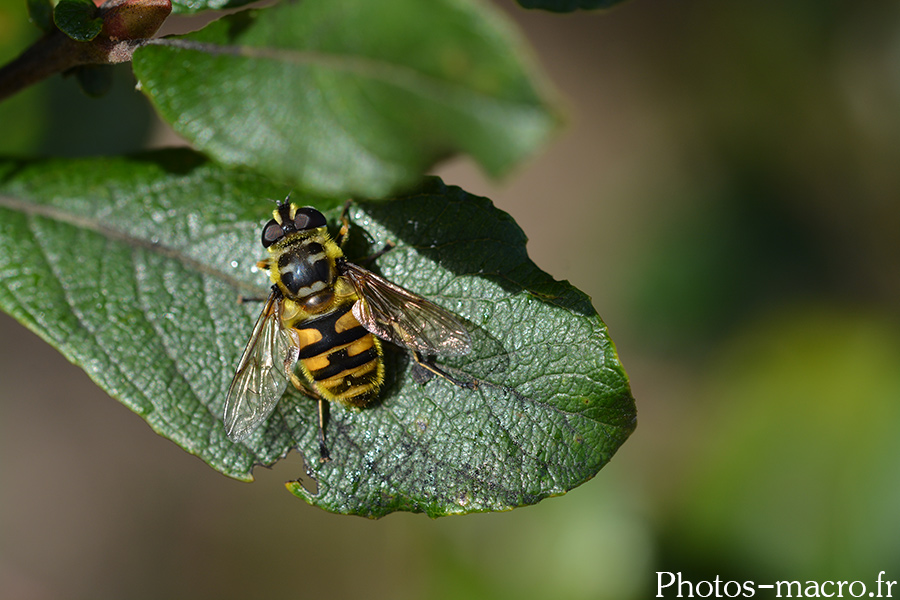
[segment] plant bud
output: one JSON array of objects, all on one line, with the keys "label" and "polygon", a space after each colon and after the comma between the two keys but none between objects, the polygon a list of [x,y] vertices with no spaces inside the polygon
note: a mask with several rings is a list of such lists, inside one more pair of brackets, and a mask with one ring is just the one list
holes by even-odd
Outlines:
[{"label": "plant bud", "polygon": [[108,0],[100,5],[100,14],[103,21],[103,27],[101,33],[113,41],[146,39],[153,36],[171,12],[172,8],[171,0]]}]

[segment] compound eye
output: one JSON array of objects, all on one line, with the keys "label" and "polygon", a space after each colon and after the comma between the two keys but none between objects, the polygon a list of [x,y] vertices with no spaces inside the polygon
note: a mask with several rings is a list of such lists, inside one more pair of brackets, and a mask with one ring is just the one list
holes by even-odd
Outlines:
[{"label": "compound eye", "polygon": [[297,210],[294,221],[294,224],[297,230],[304,230],[313,229],[326,226],[327,222],[323,214],[314,208],[310,207],[302,207]]},{"label": "compound eye", "polygon": [[268,248],[272,244],[284,236],[284,231],[280,223],[278,223],[275,219],[271,219],[265,226],[262,231],[261,242],[264,248]]}]

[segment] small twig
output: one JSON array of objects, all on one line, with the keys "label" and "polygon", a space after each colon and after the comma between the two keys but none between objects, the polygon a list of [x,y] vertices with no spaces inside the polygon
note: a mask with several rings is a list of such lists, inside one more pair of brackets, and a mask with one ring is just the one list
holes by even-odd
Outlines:
[{"label": "small twig", "polygon": [[33,44],[12,61],[0,68],[0,101],[54,74],[64,72],[79,66],[90,65],[113,64],[130,61],[135,49],[146,43],[148,38],[153,35],[171,11],[171,0],[110,0],[100,8],[99,15],[103,20],[103,31],[93,40],[83,42],[74,40],[58,29],[54,29]]},{"label": "small twig", "polygon": [[58,30],[54,30],[37,41],[11,62],[0,68],[0,100],[10,96],[29,86],[39,82],[53,74],[65,71],[80,64],[85,64],[79,47],[86,44],[76,42]]}]

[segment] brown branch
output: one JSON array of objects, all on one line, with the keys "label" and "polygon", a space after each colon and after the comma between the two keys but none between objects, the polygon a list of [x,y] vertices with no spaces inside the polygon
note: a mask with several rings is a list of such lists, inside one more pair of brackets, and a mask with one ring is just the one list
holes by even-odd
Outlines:
[{"label": "brown branch", "polygon": [[0,101],[56,73],[65,71],[80,64],[86,64],[80,47],[86,44],[76,42],[58,30],[54,30],[37,41],[11,62],[0,68]]},{"label": "brown branch", "polygon": [[56,73],[60,73],[81,65],[113,64],[130,61],[134,50],[145,43],[156,31],[171,11],[171,0],[109,0],[100,9],[99,14],[103,21],[103,31],[91,41],[81,42],[72,39],[56,28],[38,40],[12,61],[0,68],[0,101]]}]

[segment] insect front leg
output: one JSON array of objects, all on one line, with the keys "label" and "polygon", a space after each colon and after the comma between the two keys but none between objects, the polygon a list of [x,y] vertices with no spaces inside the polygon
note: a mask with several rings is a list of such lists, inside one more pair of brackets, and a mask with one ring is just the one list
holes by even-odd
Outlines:
[{"label": "insect front leg", "polygon": [[[347,200],[344,206],[341,216],[342,226],[334,241],[342,248],[349,234],[350,224],[348,213],[352,200]],[[354,259],[354,262],[368,266],[372,262],[387,252],[394,248],[396,244],[389,241],[380,250],[369,256],[358,259]]]},{"label": "insect front leg", "polygon": [[358,262],[368,266],[368,264],[372,262],[394,248],[395,244],[389,241],[390,242],[386,242],[384,247],[375,253],[369,256],[363,258],[357,261]]},{"label": "insect front leg", "polygon": [[341,218],[342,225],[337,235],[334,240],[336,244],[342,248],[348,236],[350,225],[348,214],[352,200],[348,199],[345,203],[342,211]]}]

